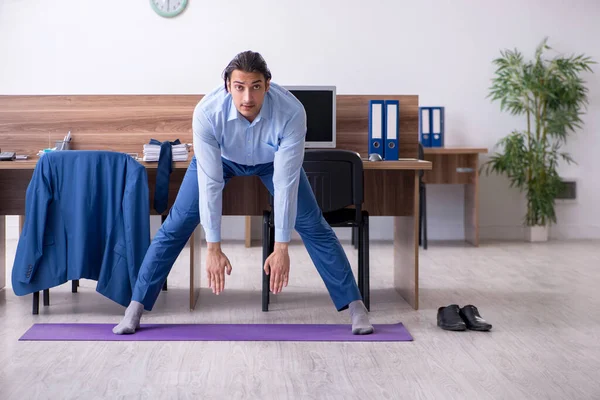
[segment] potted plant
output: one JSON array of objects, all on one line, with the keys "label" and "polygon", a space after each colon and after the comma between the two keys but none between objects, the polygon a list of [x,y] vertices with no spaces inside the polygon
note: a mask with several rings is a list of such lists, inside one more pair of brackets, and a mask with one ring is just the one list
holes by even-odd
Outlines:
[{"label": "potted plant", "polygon": [[563,184],[558,172],[559,161],[574,162],[569,154],[561,151],[569,135],[582,126],[581,111],[587,104],[587,89],[579,74],[585,71],[591,72],[590,64],[596,64],[584,55],[560,56],[549,59],[543,57],[545,50],[551,50],[545,38],[536,49],[533,60],[526,61],[517,49],[501,51],[501,57],[492,61],[497,67],[488,98],[500,102],[501,111],[507,110],[513,115],[525,115],[524,128],[513,131],[505,137],[499,140],[496,146],[502,148],[503,152],[495,153],[482,165],[481,170],[487,174],[494,173],[507,175],[511,185],[526,193],[527,209],[524,220],[529,240],[534,241],[548,240],[548,224],[556,222],[555,199]]}]

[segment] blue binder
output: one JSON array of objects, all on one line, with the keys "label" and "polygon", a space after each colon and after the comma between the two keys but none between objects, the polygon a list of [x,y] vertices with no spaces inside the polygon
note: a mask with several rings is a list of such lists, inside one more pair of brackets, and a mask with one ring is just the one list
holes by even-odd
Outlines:
[{"label": "blue binder", "polygon": [[431,147],[444,147],[444,107],[431,107],[431,126],[432,130],[431,139]]},{"label": "blue binder", "polygon": [[423,147],[431,147],[431,121],[430,117],[431,113],[430,107],[419,107],[419,139]]},{"label": "blue binder", "polygon": [[386,117],[385,130],[385,141],[384,160],[399,160],[399,100],[385,100],[385,113]]},{"label": "blue binder", "polygon": [[369,155],[375,153],[379,154],[383,159],[384,155],[384,143],[385,121],[385,117],[384,100],[369,100],[369,132],[368,136],[369,140]]}]

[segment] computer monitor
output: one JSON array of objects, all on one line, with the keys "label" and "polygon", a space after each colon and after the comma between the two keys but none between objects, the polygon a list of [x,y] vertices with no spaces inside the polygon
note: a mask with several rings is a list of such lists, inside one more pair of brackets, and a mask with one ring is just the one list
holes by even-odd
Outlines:
[{"label": "computer monitor", "polygon": [[288,90],[302,103],[306,111],[307,123],[307,130],[305,142],[305,148],[336,148],[336,86],[283,86]]}]

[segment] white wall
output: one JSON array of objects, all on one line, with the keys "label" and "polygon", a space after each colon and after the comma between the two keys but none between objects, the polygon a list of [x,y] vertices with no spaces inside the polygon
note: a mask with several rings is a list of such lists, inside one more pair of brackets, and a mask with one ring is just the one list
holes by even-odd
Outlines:
[{"label": "white wall", "polygon": [[[0,5],[0,94],[37,94],[204,93],[219,84],[222,69],[237,52],[248,49],[260,51],[265,57],[277,82],[285,84],[336,84],[340,94],[370,94],[374,93],[419,94],[421,105],[445,105],[446,111],[447,145],[485,146],[491,149],[498,139],[513,129],[523,127],[523,120],[503,114],[486,97],[494,68],[491,62],[503,48],[519,48],[529,57],[543,36],[549,36],[551,46],[564,53],[586,53],[600,62],[600,3],[594,0],[571,2],[554,0],[502,1],[414,1],[384,0],[368,2],[354,0],[304,1],[300,2],[257,0],[253,2],[192,0],[183,16],[170,20],[159,17],[151,10],[148,0],[109,2],[70,0],[1,0]],[[569,148],[579,165],[561,170],[566,176],[578,179],[580,197],[576,203],[558,205],[559,223],[552,231],[554,237],[600,237],[600,216],[595,207],[599,202],[600,190],[591,180],[600,172],[600,140],[596,134],[600,126],[600,67],[596,67],[596,74],[585,76],[590,88],[590,105],[584,130],[571,140]],[[509,187],[504,178],[483,177],[481,181],[481,233],[483,238],[521,238],[521,220],[524,211],[522,197]],[[461,238],[463,216],[461,187],[429,187],[429,238]],[[387,217],[373,220],[372,238],[390,239],[393,225]],[[225,237],[243,239],[243,230],[227,218]],[[451,207],[451,214],[441,212],[443,204]]]}]

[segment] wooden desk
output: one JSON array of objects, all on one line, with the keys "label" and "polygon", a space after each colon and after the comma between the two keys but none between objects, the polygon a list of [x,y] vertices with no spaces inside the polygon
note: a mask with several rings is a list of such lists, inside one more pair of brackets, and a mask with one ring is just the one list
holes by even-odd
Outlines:
[{"label": "wooden desk", "polygon": [[443,148],[424,148],[425,159],[433,164],[433,168],[429,171],[425,172],[423,178],[424,183],[429,184],[460,184],[464,185],[464,220],[465,240],[469,242],[475,246],[479,246],[479,175],[478,171],[479,165],[479,154],[489,151],[485,148],[455,147],[447,147]]},{"label": "wooden desk", "polygon": [[[365,208],[373,216],[394,216],[394,287],[413,308],[418,309],[418,223],[419,198],[418,193],[418,170],[431,170],[431,162],[413,159],[402,159],[398,161],[364,162],[365,176]],[[38,159],[23,161],[0,162],[0,183],[4,189],[0,193],[0,276],[5,277],[5,215],[23,215],[25,211],[25,193]],[[233,177],[226,186],[223,195],[223,215],[262,215],[263,211],[269,208],[269,196],[268,192],[258,177]],[[200,224],[190,239],[191,256],[190,261],[190,308],[194,309],[198,298],[200,285]],[[169,209],[174,201],[189,162],[175,163],[170,181],[169,196]],[[154,187],[157,163],[141,163],[147,167],[151,203],[154,196]],[[0,281],[0,289],[6,282]],[[259,259],[257,270],[261,263]]]},{"label": "wooden desk", "polygon": [[[0,141],[3,149],[30,156],[31,162],[0,162],[0,215],[24,215],[24,196],[39,150],[48,147],[65,136],[68,130],[72,132],[71,150],[110,150],[128,153],[141,153],[143,144],[152,138],[160,141],[180,139],[182,143],[192,143],[192,117],[194,109],[203,96],[202,94],[182,95],[0,95]],[[336,148],[358,152],[364,158],[368,154],[369,101],[373,99],[398,100],[400,105],[399,120],[399,148],[402,161],[365,163],[365,208],[374,216],[385,215],[395,217],[395,287],[414,308],[418,307],[418,200],[416,173],[417,169],[431,169],[431,163],[415,160],[418,153],[418,95],[382,94],[336,95]],[[257,177],[235,177],[224,188],[223,203],[223,215],[262,215],[263,210],[268,208],[268,192]],[[191,258],[190,307],[194,308],[198,293],[199,281],[199,242],[195,233],[192,238],[194,251]],[[176,163],[170,182],[169,195],[169,208],[174,202],[188,163]],[[0,216],[0,269],[4,270],[4,218]],[[147,164],[151,200],[153,196],[156,174],[156,163]]]}]

